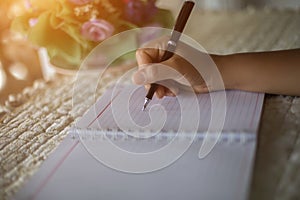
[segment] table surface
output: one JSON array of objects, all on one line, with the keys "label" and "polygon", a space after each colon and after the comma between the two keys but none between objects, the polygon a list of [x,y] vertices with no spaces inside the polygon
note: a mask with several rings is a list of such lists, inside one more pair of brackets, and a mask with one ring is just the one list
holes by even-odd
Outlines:
[{"label": "table surface", "polygon": [[[0,199],[6,199],[14,195],[37,170],[43,162],[64,138],[73,122],[85,112],[105,90],[105,86],[114,81],[129,68],[123,66],[112,69],[100,78],[93,76],[79,80],[72,76],[57,75],[54,80],[47,82],[40,80],[35,82],[33,86],[16,95],[11,95],[5,106],[0,107],[0,113],[2,117],[0,124]],[[258,144],[250,194],[250,199],[300,199],[300,98],[290,96],[266,95],[258,137]],[[249,9],[244,11],[232,12],[218,12],[196,11],[186,30],[187,34],[198,41],[207,51],[221,54],[250,51],[261,51],[296,48],[300,48],[300,15],[300,11],[258,10]],[[73,91],[74,83],[79,83],[78,87],[82,88],[80,98],[73,99]],[[98,83],[96,91],[91,87],[91,83]]]}]

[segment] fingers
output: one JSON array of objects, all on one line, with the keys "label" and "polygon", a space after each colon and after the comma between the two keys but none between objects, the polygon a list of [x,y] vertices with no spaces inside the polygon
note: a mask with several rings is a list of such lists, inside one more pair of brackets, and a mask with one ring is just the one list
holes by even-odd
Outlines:
[{"label": "fingers", "polygon": [[169,79],[173,80],[177,82],[182,85],[190,87],[190,86],[199,85],[203,82],[203,80],[201,76],[197,70],[195,70],[193,66],[188,63],[184,61],[183,62],[175,58],[172,58],[172,59],[165,62],[152,64],[146,64],[142,66],[140,66],[140,70],[136,71],[132,76],[132,80],[135,84],[142,85],[148,84]]},{"label": "fingers", "polygon": [[160,99],[164,97],[165,96],[169,96],[174,97],[176,96],[178,92],[174,93],[174,90],[172,89],[170,89],[164,86],[160,85],[159,85],[156,91],[156,96]]},{"label": "fingers", "polygon": [[180,57],[175,56],[175,57],[167,61],[160,63],[154,63],[146,64],[142,65],[138,71],[134,73],[132,77],[132,81],[136,84],[141,85],[149,85],[152,83],[158,83],[164,87],[164,89],[160,88],[156,93],[157,97],[161,98],[164,96],[175,96],[181,90],[187,90],[192,92],[201,93],[207,92],[208,90],[201,77],[197,71],[195,70],[193,66]]},{"label": "fingers", "polygon": [[140,69],[143,65],[151,63],[158,63],[160,62],[160,58],[163,56],[164,52],[164,50],[160,49],[148,48],[144,49],[146,48],[142,49],[138,49],[136,52],[136,56],[137,62],[139,66]]},{"label": "fingers", "polygon": [[[176,97],[174,96],[178,95],[180,89],[177,86],[179,85],[175,82],[171,80],[166,80],[168,81],[158,82],[159,85],[155,93],[158,98],[164,98],[162,97],[167,96]],[[147,91],[150,89],[150,84],[148,84],[144,86]]]},{"label": "fingers", "polygon": [[164,97],[165,95],[165,88],[161,86],[159,86],[156,91],[156,96],[160,99]]},{"label": "fingers", "polygon": [[142,66],[147,65],[145,64],[154,63],[156,59],[157,61],[158,50],[156,49],[138,49],[136,52],[136,57],[139,68]]},{"label": "fingers", "polygon": [[[208,92],[208,88],[203,79],[201,74],[199,73],[199,66],[201,66],[201,72],[207,68],[209,69],[209,62],[207,62],[207,56],[195,49],[180,42],[176,53],[168,60],[160,62],[163,55],[168,38],[167,37],[163,37],[146,44],[143,48],[136,50],[136,57],[139,67],[138,65],[139,70],[134,73],[131,80],[136,84],[141,85],[145,85],[146,88],[149,88],[151,83],[156,83],[160,84],[156,91],[156,97],[161,98],[164,96],[174,96],[178,94],[179,90],[187,90],[198,93],[203,93]],[[194,60],[196,62],[190,62],[190,60]],[[196,68],[192,65],[196,65],[198,68]],[[169,81],[173,79],[173,83]]]},{"label": "fingers", "polygon": [[204,83],[200,85],[193,86],[193,91],[196,93],[205,93],[209,92],[209,89],[205,83]]},{"label": "fingers", "polygon": [[162,57],[164,53],[164,49],[166,49],[166,45],[168,40],[168,37],[164,36],[156,40],[154,40],[148,43],[141,48],[136,51],[136,57],[139,67],[146,64],[153,63],[158,63]]},{"label": "fingers", "polygon": [[134,73],[132,79],[135,84],[142,85],[148,84],[164,80],[170,79],[177,80],[175,79],[180,79],[184,76],[182,74],[173,68],[160,63],[154,63],[156,64],[145,65],[142,67],[141,68],[141,69]]}]

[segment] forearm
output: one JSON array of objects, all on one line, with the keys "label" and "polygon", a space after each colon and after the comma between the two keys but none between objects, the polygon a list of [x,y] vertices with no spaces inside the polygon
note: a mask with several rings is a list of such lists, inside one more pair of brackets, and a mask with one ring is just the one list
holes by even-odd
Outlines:
[{"label": "forearm", "polygon": [[222,56],[218,56],[215,60],[218,67],[223,78],[226,89],[235,89],[258,92],[263,92],[277,94],[296,95],[300,96],[300,49],[293,50],[291,50],[268,52],[250,53],[245,53]]}]

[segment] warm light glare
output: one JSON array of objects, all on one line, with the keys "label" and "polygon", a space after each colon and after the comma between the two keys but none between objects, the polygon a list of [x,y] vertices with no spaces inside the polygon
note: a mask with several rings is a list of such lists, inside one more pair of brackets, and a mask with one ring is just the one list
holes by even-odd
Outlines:
[{"label": "warm light glare", "polygon": [[18,0],[20,1],[17,1],[12,4],[11,5],[8,13],[8,17],[11,19],[12,19],[23,14],[25,11],[24,1],[22,0]]},{"label": "warm light glare", "polygon": [[47,0],[49,1],[41,0],[31,0],[29,1],[27,0],[27,6],[32,6],[34,8],[38,8],[42,10],[47,10],[55,8],[56,4],[57,6],[57,1],[53,0]]},{"label": "warm light glare", "polygon": [[4,69],[3,69],[1,61],[0,62],[0,91],[1,91],[5,88],[6,82],[7,77],[6,76]]},{"label": "warm light glare", "polygon": [[28,70],[26,66],[22,63],[15,63],[9,67],[9,71],[12,75],[14,77],[19,80],[26,80],[28,75]]}]

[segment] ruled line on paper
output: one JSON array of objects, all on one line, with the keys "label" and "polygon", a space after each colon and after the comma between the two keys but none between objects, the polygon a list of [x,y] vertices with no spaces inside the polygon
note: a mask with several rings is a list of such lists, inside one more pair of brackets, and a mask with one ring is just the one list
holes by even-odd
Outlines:
[{"label": "ruled line on paper", "polygon": [[[144,127],[148,125],[151,121],[148,111],[144,112],[140,109],[144,100],[144,95],[145,91],[143,87],[138,88],[134,91],[129,99],[122,100],[124,94],[128,93],[132,89],[124,87],[113,98],[111,94],[113,91],[107,91],[109,94],[103,96],[99,101],[108,102],[104,108],[98,108],[101,103],[95,104],[99,106],[96,109],[96,117],[95,114],[92,121],[90,114],[83,117],[85,122],[89,121],[89,124],[82,127],[104,130],[106,129],[113,130],[120,130],[116,121],[112,109],[116,109],[120,111],[118,114],[118,120],[128,120],[128,111],[131,118],[137,126]],[[226,92],[227,109],[223,132],[254,132],[257,128],[260,116],[260,113],[256,109],[262,108],[263,94],[230,90]],[[166,110],[167,116],[162,132],[177,131],[180,123],[181,115],[181,109],[188,113],[194,107],[196,102],[200,109],[199,116],[190,116],[193,117],[198,117],[200,121],[198,132],[205,132],[208,128],[212,115],[211,109],[212,109],[211,94],[200,94],[196,96],[198,100],[193,102],[189,105],[180,105],[178,99],[171,97],[167,97],[163,99],[153,99],[150,106],[158,105]],[[216,117],[214,120],[220,120],[217,113],[223,110],[220,106],[221,100],[217,99],[215,103],[216,108],[221,110],[217,110]],[[154,113],[159,113],[159,107],[155,107],[150,111]],[[128,128],[134,131],[136,127],[130,125]],[[127,110],[122,108],[128,103],[129,107]],[[112,101],[116,102],[113,106]],[[189,127],[183,127],[187,129]]]},{"label": "ruled line on paper", "polygon": [[[231,139],[231,134],[241,135],[239,137],[247,137],[251,132],[252,141],[255,141],[257,129],[261,111],[264,95],[259,93],[252,93],[241,91],[226,91],[227,100],[227,112],[224,129],[227,134],[222,134],[225,142],[227,138]],[[88,131],[96,131],[99,125],[103,126],[100,130],[105,132],[104,126],[112,129],[117,126],[112,114],[112,104],[114,102],[118,102],[121,104],[114,104],[113,106],[122,106],[127,105],[122,103],[118,98],[122,98],[122,94],[127,92],[126,87],[122,91],[118,92],[113,97],[110,89],[97,101],[81,119],[81,127],[83,131],[85,127]],[[39,197],[49,188],[48,186],[55,177],[54,175],[61,173],[62,166],[67,165],[70,161],[67,157],[76,156],[74,152],[78,153],[80,144],[80,140],[76,140],[75,142],[69,143],[70,146],[63,152],[53,167],[44,177],[39,185],[32,194],[33,199]],[[175,126],[180,121],[181,115],[180,110],[181,108],[176,98],[168,97],[161,100],[154,99],[152,103],[153,105],[158,104],[165,108],[166,112],[170,115],[167,119],[165,127],[166,131]],[[199,131],[205,130],[211,118],[211,106],[212,104],[210,94],[202,94],[197,96],[197,101],[192,103],[198,103],[201,112],[200,116],[190,116],[193,117],[199,117],[201,123],[199,125]],[[148,112],[141,112],[141,101],[144,97],[144,88],[139,88],[132,96],[131,101],[129,101],[129,110],[133,119],[142,122],[149,119]],[[138,152],[147,147],[157,147],[158,142],[150,142],[148,143],[127,143],[135,145],[129,145],[134,152]],[[193,109],[194,104],[184,105],[184,109],[188,110]],[[220,108],[221,102],[219,98],[214,102],[217,108]],[[122,116],[126,116],[125,113],[118,113]],[[159,141],[159,145],[165,144],[160,140]],[[117,132],[111,132],[111,134],[121,134]],[[203,135],[196,136],[201,139]],[[140,144],[146,144],[149,146],[144,146]],[[156,113],[156,108],[152,111]],[[121,140],[126,144],[127,141]],[[171,138],[173,136],[167,132],[170,136]],[[242,159],[246,159],[244,155]],[[87,128],[94,128],[91,130]],[[187,137],[183,135],[182,137]]]}]

